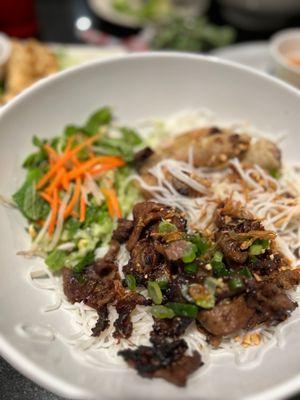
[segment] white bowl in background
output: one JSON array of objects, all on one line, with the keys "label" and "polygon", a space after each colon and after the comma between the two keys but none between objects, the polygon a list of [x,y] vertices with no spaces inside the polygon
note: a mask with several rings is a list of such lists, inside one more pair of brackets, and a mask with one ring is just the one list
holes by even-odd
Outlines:
[{"label": "white bowl in background", "polygon": [[300,27],[295,29],[289,29],[281,31],[275,34],[271,39],[270,46],[270,50],[273,62],[274,70],[275,75],[284,80],[296,86],[300,87],[300,65],[293,65],[290,58],[292,57],[296,57],[300,59]]},{"label": "white bowl in background", "polygon": [[299,0],[219,0],[221,5],[224,7],[224,16],[230,22],[243,29],[256,30],[265,30],[279,28],[284,22],[288,18],[300,12],[300,4]]},{"label": "white bowl in background", "polygon": [[[0,115],[0,193],[8,197],[15,191],[23,177],[21,162],[31,149],[31,138],[34,133],[46,138],[56,134],[68,123],[80,123],[93,111],[103,105],[110,105],[123,123],[150,116],[165,116],[181,110],[205,107],[212,110],[222,119],[240,119],[249,121],[260,129],[276,133],[289,132],[284,148],[286,158],[299,160],[300,92],[276,79],[242,66],[214,58],[187,54],[165,53],[145,53],[93,62],[58,74],[35,84],[5,106]],[[102,366],[82,363],[76,356],[72,348],[58,338],[44,337],[40,332],[40,340],[32,340],[19,334],[19,324],[36,325],[70,333],[70,316],[61,310],[46,314],[41,310],[52,301],[51,293],[34,289],[26,279],[28,268],[35,262],[15,255],[17,251],[27,247],[28,239],[24,228],[25,222],[18,212],[0,207],[0,243],[1,265],[0,296],[0,354],[25,375],[46,388],[64,397],[73,399],[106,400],[196,400],[279,399],[300,389],[300,321],[296,320],[285,329],[283,346],[269,349],[257,366],[246,369],[239,367],[230,355],[213,356],[211,365],[191,378],[186,388],[178,388],[162,380],[144,380],[129,368],[113,366],[103,352],[101,356]]]},{"label": "white bowl in background", "polygon": [[9,59],[11,52],[11,46],[10,39],[5,34],[1,33],[0,34],[0,81],[3,77],[5,72],[5,68]]}]

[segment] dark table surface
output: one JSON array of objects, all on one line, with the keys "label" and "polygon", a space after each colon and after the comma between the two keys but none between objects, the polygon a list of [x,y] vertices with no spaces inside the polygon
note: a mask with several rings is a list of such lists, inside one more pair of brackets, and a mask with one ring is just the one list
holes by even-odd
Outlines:
[{"label": "dark table surface", "polygon": [[[92,14],[87,5],[86,0],[36,0],[37,17],[39,28],[38,36],[40,40],[51,42],[76,43],[80,42],[74,29],[74,21],[82,15],[86,15],[90,16],[94,24],[100,29],[107,28],[107,25]],[[0,358],[0,400],[63,400],[62,398],[47,391],[26,378],[15,370],[4,360]],[[240,42],[254,40],[267,40],[274,32],[269,31],[263,32],[255,32],[238,29],[237,41]],[[217,1],[213,1],[208,13],[211,20],[218,24],[224,24],[225,22],[219,10]],[[299,26],[299,16],[295,16],[283,24],[280,28],[289,26]],[[125,33],[116,27],[110,27],[108,29],[115,29],[115,33],[120,35]],[[289,399],[291,400],[300,400],[300,395]]]}]

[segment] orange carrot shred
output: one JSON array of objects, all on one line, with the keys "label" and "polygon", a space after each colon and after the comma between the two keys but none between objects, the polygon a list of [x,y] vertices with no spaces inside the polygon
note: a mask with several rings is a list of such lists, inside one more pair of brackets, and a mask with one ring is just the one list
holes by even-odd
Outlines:
[{"label": "orange carrot shred", "polygon": [[45,200],[50,204],[52,203],[52,199],[50,195],[44,192],[41,192],[39,193],[40,197],[41,197]]},{"label": "orange carrot shred", "polygon": [[76,183],[71,200],[70,201],[66,208],[65,212],[64,213],[64,218],[66,219],[72,212],[74,208],[78,201],[80,195],[81,187],[81,180],[80,178],[76,178]]},{"label": "orange carrot shred", "polygon": [[87,161],[83,163],[79,166],[75,168],[70,172],[68,174],[68,180],[72,180],[77,177],[80,176],[96,165],[98,164],[105,163],[104,167],[109,166],[111,170],[112,169],[117,167],[122,166],[125,164],[123,160],[121,158],[117,157],[103,157],[99,156],[101,157],[96,157]]},{"label": "orange carrot shred", "polygon": [[50,222],[48,230],[49,234],[52,235],[54,231],[57,218],[58,210],[59,197],[58,196],[58,191],[55,187],[54,191],[52,204],[51,202],[51,215]]},{"label": "orange carrot shred", "polygon": [[86,202],[84,193],[82,191],[81,195],[80,204],[80,222],[84,222],[85,221],[86,213]]},{"label": "orange carrot shred", "polygon": [[62,182],[62,178],[65,173],[65,169],[63,168],[58,171],[54,179],[50,185],[46,188],[45,192],[50,195],[52,194],[55,188],[59,188],[59,187]]},{"label": "orange carrot shred", "polygon": [[49,162],[52,163],[53,163],[58,160],[59,156],[57,152],[56,152],[48,143],[44,145],[44,149],[45,149],[48,155]]},{"label": "orange carrot shred", "polygon": [[99,135],[98,133],[97,135],[93,136],[90,138],[84,141],[71,150],[66,149],[64,153],[58,160],[41,179],[38,183],[37,185],[37,189],[41,189],[55,174],[64,164],[80,151],[87,146],[91,145],[92,143],[98,139]]},{"label": "orange carrot shred", "polygon": [[103,188],[102,191],[105,196],[107,200],[108,208],[109,213],[112,218],[115,217],[121,218],[123,216],[122,215],[118,199],[116,193],[114,189],[109,189]]}]

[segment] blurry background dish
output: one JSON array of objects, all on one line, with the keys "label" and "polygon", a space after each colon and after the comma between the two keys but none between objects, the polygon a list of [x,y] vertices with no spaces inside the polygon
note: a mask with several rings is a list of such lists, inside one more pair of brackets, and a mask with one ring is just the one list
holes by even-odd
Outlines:
[{"label": "blurry background dish", "polygon": [[220,2],[224,7],[223,12],[227,19],[238,26],[254,31],[258,29],[261,30],[273,29],[284,23],[287,18],[300,11],[300,2],[297,0],[220,0]]},{"label": "blurry background dish", "polygon": [[87,0],[91,8],[98,16],[106,18],[107,20],[115,23],[133,28],[137,28],[144,25],[145,20],[164,19],[175,10],[182,16],[190,18],[196,15],[203,15],[209,6],[210,0],[153,0],[149,2],[142,0]]},{"label": "blurry background dish", "polygon": [[213,55],[219,57],[223,59],[236,62],[256,69],[267,73],[271,73],[271,58],[269,50],[269,45],[267,41],[255,41],[246,43],[236,44],[215,50],[210,53]]},{"label": "blurry background dish", "polygon": [[272,38],[270,46],[270,50],[274,67],[275,74],[280,78],[285,80],[292,84],[300,87],[300,29],[295,29],[285,30],[278,33]]}]

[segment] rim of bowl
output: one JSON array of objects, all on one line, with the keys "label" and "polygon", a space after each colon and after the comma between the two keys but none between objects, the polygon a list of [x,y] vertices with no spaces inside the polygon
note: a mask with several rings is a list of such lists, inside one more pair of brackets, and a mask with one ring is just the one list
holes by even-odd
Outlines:
[{"label": "rim of bowl", "polygon": [[5,34],[0,32],[0,65],[6,63],[11,53],[11,45],[9,37]]},{"label": "rim of bowl", "polygon": [[275,60],[277,62],[283,67],[293,72],[300,74],[300,66],[295,66],[288,63],[286,58],[279,49],[280,45],[292,38],[296,38],[299,39],[299,49],[300,47],[300,28],[291,28],[289,29],[283,30],[276,33],[276,34],[271,37],[270,47],[270,51],[272,56]]},{"label": "rim of bowl", "polygon": [[[73,67],[55,74],[37,82],[25,90],[10,101],[0,109],[0,126],[1,124],[1,119],[7,114],[16,106],[24,101],[33,94],[41,89],[46,88],[54,81],[59,81],[68,75],[75,75],[78,71],[87,70],[96,65],[107,64],[130,59],[149,59],[153,58],[186,59],[211,63],[215,63],[229,67],[235,70],[241,70],[251,75],[264,79],[288,92],[300,100],[300,91],[289,84],[277,78],[255,69],[235,62],[221,59],[214,56],[206,56],[197,54],[173,52],[149,52],[145,53],[140,53],[112,56],[104,60],[93,60],[82,65]],[[47,371],[42,370],[31,360],[23,353],[15,349],[0,332],[0,355],[10,363],[15,368],[28,378],[51,391],[61,396],[68,398],[71,396],[78,398],[88,398],[87,392],[84,389],[73,386],[57,378],[55,378]],[[276,385],[257,394],[250,395],[244,400],[275,400],[294,393],[300,389],[300,373],[278,385]],[[74,393],[74,387],[76,394]]]}]

